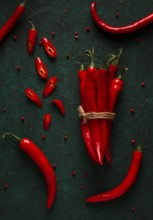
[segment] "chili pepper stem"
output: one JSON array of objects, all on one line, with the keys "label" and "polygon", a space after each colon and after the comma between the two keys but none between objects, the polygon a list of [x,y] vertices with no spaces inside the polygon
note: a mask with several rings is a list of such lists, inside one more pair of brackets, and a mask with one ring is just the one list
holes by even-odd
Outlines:
[{"label": "chili pepper stem", "polygon": [[31,24],[31,28],[32,30],[36,30],[36,28],[34,24],[32,23],[34,22],[28,21],[29,24]]},{"label": "chili pepper stem", "polygon": [[142,152],[143,150],[142,144],[139,144],[137,148],[137,152],[138,151]]},{"label": "chili pepper stem", "polygon": [[28,0],[23,1],[25,2],[19,3],[21,4],[19,5],[24,7],[26,4]]},{"label": "chili pepper stem", "polygon": [[113,62],[114,65],[118,65],[119,63],[122,52],[123,51],[122,48],[119,48],[119,50],[116,56],[116,57]]},{"label": "chili pepper stem", "polygon": [[84,70],[84,66],[82,62],[80,65],[80,71],[83,70]]},{"label": "chili pepper stem", "polygon": [[102,67],[100,68],[104,69],[108,69],[109,63],[112,59],[113,61],[116,56],[113,54],[108,54],[107,58],[106,56],[102,64]]},{"label": "chili pepper stem", "polygon": [[8,135],[13,136],[16,140],[20,142],[21,140],[21,138],[10,132],[6,132],[1,136],[4,138]]},{"label": "chili pepper stem", "polygon": [[128,71],[128,68],[126,66],[118,77],[119,79],[123,79],[123,76],[126,71]]},{"label": "chili pepper stem", "polygon": [[95,66],[94,59],[94,48],[92,48],[91,52],[90,50],[86,50],[86,54],[90,56],[91,60],[91,62],[89,66],[89,68],[93,68]]}]

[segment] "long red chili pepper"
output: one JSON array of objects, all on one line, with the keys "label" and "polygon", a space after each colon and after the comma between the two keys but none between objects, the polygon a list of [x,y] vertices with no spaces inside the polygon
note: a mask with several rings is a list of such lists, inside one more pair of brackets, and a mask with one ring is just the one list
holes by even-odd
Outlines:
[{"label": "long red chili pepper", "polygon": [[44,98],[49,96],[53,91],[55,88],[57,84],[58,79],[57,78],[56,76],[52,76],[48,81],[43,90],[43,96]]},{"label": "long red chili pepper", "polygon": [[37,38],[38,32],[36,29],[36,28],[32,22],[30,21],[28,22],[31,24],[31,28],[28,33],[27,44],[27,49],[30,56],[33,52],[34,48],[35,47]]},{"label": "long red chili pepper", "polygon": [[143,28],[152,23],[153,23],[153,13],[152,13],[137,21],[129,25],[125,26],[118,26],[120,27],[111,26],[102,20],[98,15],[96,9],[96,2],[92,2],[91,5],[90,10],[91,8],[91,14],[93,18],[93,19],[98,26],[105,31],[110,33],[113,34],[126,34],[134,32]]},{"label": "long red chili pepper", "polygon": [[46,113],[44,116],[43,123],[44,130],[48,130],[50,126],[52,119],[52,117],[50,113]]},{"label": "long red chili pepper", "polygon": [[3,40],[12,29],[15,25],[20,16],[24,13],[25,9],[25,7],[27,0],[23,1],[25,2],[19,4],[14,12],[7,22],[1,27],[0,32],[0,43]]},{"label": "long red chili pepper", "polygon": [[64,105],[62,101],[58,99],[54,99],[53,101],[52,99],[52,103],[57,106],[57,107],[60,111],[63,116],[65,115],[65,109]]},{"label": "long red chili pepper", "polygon": [[19,145],[21,149],[31,157],[31,158],[37,165],[41,171],[44,176],[47,185],[48,191],[48,196],[47,207],[50,208],[52,207],[55,197],[56,193],[56,177],[53,170],[52,165],[51,167],[50,163],[44,154],[30,139],[26,138],[20,138],[9,132],[7,132],[3,134],[3,138],[5,138],[6,135],[11,135],[16,138],[19,142]]},{"label": "long red chili pepper", "polygon": [[42,38],[42,40],[41,41],[43,46],[45,50],[48,55],[49,56],[53,58],[56,58],[57,54],[57,51],[53,44],[46,38]]},{"label": "long red chili pepper", "polygon": [[29,99],[39,107],[41,108],[42,106],[42,102],[40,98],[35,92],[35,91],[30,88],[28,88],[25,90],[25,94],[27,97]]},{"label": "long red chili pepper", "polygon": [[87,197],[86,202],[92,202],[90,203],[99,202],[103,202],[115,199],[121,196],[127,192],[132,186],[136,180],[141,164],[143,154],[142,150],[142,146],[140,144],[135,151],[134,151],[130,166],[127,174],[124,180],[118,186],[113,189],[102,193],[88,198]]},{"label": "long red chili pepper", "polygon": [[[88,121],[86,122],[88,123],[83,123],[83,121],[81,118],[81,130],[84,143],[88,153],[92,161],[97,163],[98,161],[92,142],[91,134],[90,131]],[[80,81],[80,101],[81,105],[83,108],[84,110],[84,105],[85,93],[84,95],[85,89],[85,84],[87,72],[84,68],[83,64],[81,64],[79,74],[78,72],[78,76]]]},{"label": "long red chili pepper", "polygon": [[35,66],[37,71],[39,75],[42,79],[47,79],[48,77],[48,71],[44,63],[40,57],[36,57],[35,60]]},{"label": "long red chili pepper", "polygon": [[[84,90],[85,95],[84,102],[85,112],[97,112],[96,94],[96,72],[97,70],[94,65],[94,50],[91,51],[87,51],[89,54],[91,58],[91,63],[89,67],[87,69],[87,73],[85,83],[85,92]],[[101,136],[100,127],[100,123],[98,119],[89,120],[89,126],[93,143],[94,148],[96,153],[97,159],[98,157],[99,164],[102,164],[101,149]]]},{"label": "long red chili pepper", "polygon": [[[108,108],[108,112],[114,112],[115,107],[119,93],[121,90],[123,86],[124,82],[122,80],[122,73],[121,75],[115,78],[111,83],[109,90],[109,97]],[[112,157],[110,151],[110,138],[112,123],[112,121],[109,121],[108,124],[108,139],[106,151],[106,157],[107,161],[111,163],[112,161]],[[129,69],[125,68],[124,71],[126,71]]]}]

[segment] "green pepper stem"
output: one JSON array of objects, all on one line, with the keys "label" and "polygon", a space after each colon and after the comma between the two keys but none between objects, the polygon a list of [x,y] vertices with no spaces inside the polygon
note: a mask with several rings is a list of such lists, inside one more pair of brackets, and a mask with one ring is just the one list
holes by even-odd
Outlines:
[{"label": "green pepper stem", "polygon": [[122,49],[121,47],[118,51],[117,55],[116,56],[116,57],[112,63],[113,64],[117,66],[119,65],[120,59],[122,53]]},{"label": "green pepper stem", "polygon": [[34,22],[28,21],[29,24],[31,24],[31,29],[36,30],[36,28],[34,24],[32,23]]},{"label": "green pepper stem", "polygon": [[126,71],[128,71],[128,68],[126,66],[121,73],[117,78],[122,79],[123,79],[123,76]]},{"label": "green pepper stem", "polygon": [[91,62],[89,66],[91,68],[95,67],[94,58],[94,48],[92,48],[91,52],[90,50],[86,50],[86,54],[90,56],[91,60]]},{"label": "green pepper stem", "polygon": [[13,136],[16,140],[20,142],[21,140],[21,138],[10,132],[5,132],[2,137],[4,138],[8,135]]},{"label": "green pepper stem", "polygon": [[20,6],[26,7],[25,6],[28,0],[23,1],[25,2],[20,3]]},{"label": "green pepper stem", "polygon": [[136,150],[142,152],[143,150],[142,144],[140,144],[138,145]]},{"label": "green pepper stem", "polygon": [[84,64],[82,62],[80,65],[80,70],[84,70]]}]

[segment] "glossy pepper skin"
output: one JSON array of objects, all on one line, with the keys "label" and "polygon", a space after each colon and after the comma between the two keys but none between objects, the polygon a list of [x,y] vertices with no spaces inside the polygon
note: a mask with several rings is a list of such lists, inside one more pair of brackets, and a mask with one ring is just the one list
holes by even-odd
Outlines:
[{"label": "glossy pepper skin", "polygon": [[2,41],[8,34],[13,28],[21,15],[24,13],[25,9],[25,7],[27,0],[23,1],[25,2],[19,4],[14,12],[7,22],[0,28],[0,42],[2,42]]},{"label": "glossy pepper skin", "polygon": [[[98,163],[98,159],[97,159],[95,151],[93,146],[90,130],[88,120],[87,123],[83,123],[83,122],[82,118],[80,123],[82,135],[85,146],[89,155],[89,156],[93,162]],[[84,97],[85,88],[85,84],[87,72],[88,71],[84,70],[84,66],[82,64],[79,73],[78,71],[78,76],[80,83],[80,99],[81,105],[84,109],[84,101],[85,95]]]},{"label": "glossy pepper skin", "polygon": [[[87,51],[89,54],[91,58],[91,63],[89,67],[87,68],[86,81],[85,79],[84,101],[84,108],[85,112],[97,112],[96,93],[96,73],[97,69],[94,66],[94,51]],[[98,119],[93,119],[95,120],[88,120],[90,130],[93,144],[96,154],[96,156],[98,159],[100,165],[102,165],[101,148],[101,136],[100,127],[100,123]]]},{"label": "glossy pepper skin", "polygon": [[57,51],[53,44],[46,38],[43,37],[41,41],[44,48],[48,56],[50,56],[52,58],[56,58],[57,54]]},{"label": "glossy pepper skin", "polygon": [[10,135],[14,136],[19,142],[19,145],[22,150],[23,151],[32,159],[39,168],[41,171],[45,179],[47,185],[48,191],[48,197],[47,204],[47,208],[51,208],[55,199],[56,193],[56,177],[54,173],[54,171],[47,158],[44,154],[30,139],[26,138],[20,138],[9,132],[8,132],[3,135],[4,138],[6,135]]},{"label": "glossy pepper skin", "polygon": [[50,126],[52,119],[52,117],[50,113],[46,113],[44,116],[43,122],[43,126],[44,130],[48,130]]},{"label": "glossy pepper skin", "polygon": [[35,60],[35,65],[38,75],[43,79],[47,79],[48,77],[48,70],[44,63],[40,57],[36,57]]},{"label": "glossy pepper skin", "polygon": [[103,21],[98,15],[96,9],[96,2],[92,2],[91,5],[90,10],[91,8],[91,14],[93,18],[93,19],[98,26],[105,31],[109,33],[119,35],[124,34],[128,34],[134,32],[143,28],[152,23],[153,23],[153,13],[152,13],[137,21],[129,25],[125,26],[117,26],[119,27],[112,26]]},{"label": "glossy pepper skin", "polygon": [[58,79],[57,78],[56,76],[52,76],[47,82],[43,90],[43,97],[45,98],[49,96],[53,91],[55,88],[57,84]]},{"label": "glossy pepper skin", "polygon": [[34,50],[34,46],[35,48],[37,38],[38,32],[36,29],[36,28],[32,22],[30,21],[28,22],[31,24],[31,28],[28,33],[27,44],[27,50],[30,56],[31,54],[32,56],[32,54]]},{"label": "glossy pepper skin", "polygon": [[[114,79],[111,83],[109,90],[109,98],[108,107],[108,111],[113,113],[115,109],[115,107],[117,100],[119,94],[122,88],[124,83],[122,79],[122,75],[121,75],[118,77],[114,78]],[[112,157],[110,151],[110,137],[111,133],[112,121],[108,121],[108,140],[106,150],[106,155],[105,153],[107,161],[111,163],[112,161]],[[127,68],[124,69],[127,70]]]},{"label": "glossy pepper skin", "polygon": [[41,108],[42,106],[42,101],[39,96],[35,93],[35,91],[30,88],[28,88],[25,90],[25,94],[27,97],[29,99],[35,104],[39,107]]},{"label": "glossy pepper skin", "polygon": [[62,101],[58,99],[54,99],[53,101],[52,99],[52,103],[57,106],[57,107],[63,116],[65,115],[65,109],[64,105]]},{"label": "glossy pepper skin", "polygon": [[98,202],[103,202],[115,199],[121,196],[127,192],[133,185],[135,182],[141,165],[143,153],[142,151],[142,147],[140,144],[134,152],[133,155],[128,172],[126,176],[122,182],[116,187],[111,190],[107,191],[97,195],[87,198],[86,201],[87,202],[93,203]]}]

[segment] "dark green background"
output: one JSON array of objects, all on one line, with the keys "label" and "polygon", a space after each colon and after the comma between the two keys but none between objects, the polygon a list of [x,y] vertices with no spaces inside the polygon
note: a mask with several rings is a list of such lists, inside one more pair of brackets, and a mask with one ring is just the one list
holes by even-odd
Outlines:
[{"label": "dark green background", "polygon": [[[153,80],[153,24],[140,31],[127,36],[116,37],[105,34],[96,27],[90,15],[90,1],[80,0],[75,1],[69,0],[44,1],[40,0],[30,0],[24,14],[10,34],[0,45],[0,84],[1,90],[0,105],[1,109],[0,120],[1,129],[0,148],[0,219],[7,220],[34,220],[50,219],[57,220],[67,219],[76,220],[97,220],[101,219],[108,220],[153,220],[152,200],[153,196],[153,142],[152,138],[153,134],[152,122],[153,114],[152,84]],[[102,167],[93,165],[89,159],[84,146],[81,135],[77,110],[79,103],[79,83],[77,75],[79,67],[80,54],[91,47],[95,48],[96,64],[100,65],[106,54],[114,52],[119,48],[123,48],[120,70],[126,65],[130,70],[124,76],[125,85],[120,95],[116,109],[117,116],[114,124],[111,138],[113,161],[112,165],[106,164]],[[57,194],[55,203],[51,210],[46,210],[47,191],[43,177],[35,165],[19,148],[15,140],[11,138],[3,140],[1,134],[6,131],[11,131],[22,137],[28,137],[36,143],[52,163],[57,163],[56,173],[57,177]],[[123,0],[118,1],[104,0],[97,0],[97,7],[99,15],[112,25],[123,25],[128,24],[144,16],[153,11],[153,1],[135,0],[131,1]],[[114,187],[122,181],[128,169],[133,150],[145,137],[143,163],[136,183],[128,193],[119,199],[102,204],[86,204],[84,200],[87,197]],[[40,56],[48,67],[50,76],[54,74],[59,78],[58,86],[52,95],[43,101],[43,108],[39,109],[26,99],[24,92],[25,88],[32,87],[40,96],[45,83],[38,76],[35,71],[34,60],[36,56]],[[51,60],[37,43],[33,56],[29,57],[26,48],[26,40],[29,27],[28,20],[32,21],[38,29],[38,43],[43,35],[52,40],[58,51],[58,56],[56,60]],[[5,23],[20,1],[0,0],[0,27]],[[63,99],[66,109],[65,119],[60,115],[56,108],[51,105],[51,100],[55,98]],[[52,124],[48,132],[44,132],[42,125],[42,119],[45,112],[50,112],[53,117]],[[75,41],[74,36],[76,30],[79,34],[79,39]],[[135,113],[131,116],[130,107],[135,107]],[[72,178],[71,171],[76,170],[77,176]],[[15,69],[18,64],[22,67],[20,73]],[[131,138],[136,140],[135,146],[131,146]],[[85,28],[90,25],[91,31],[87,34]],[[5,182],[9,184],[8,190],[3,189]],[[132,214],[131,207],[136,206],[136,211]],[[140,87],[143,80],[146,84],[145,88]],[[55,38],[51,37],[51,31],[55,31]],[[68,141],[64,142],[64,135],[68,135]],[[43,134],[47,135],[44,142],[41,138]],[[120,18],[115,17],[116,12],[120,12]],[[17,42],[13,40],[14,34],[18,37]],[[21,122],[20,117],[25,116],[25,121]],[[66,59],[66,54],[70,54],[70,59]],[[85,189],[81,190],[80,185],[84,185]],[[84,172],[88,172],[88,176],[84,177]],[[136,41],[140,37],[140,44]],[[4,106],[7,112],[2,111]]]}]

